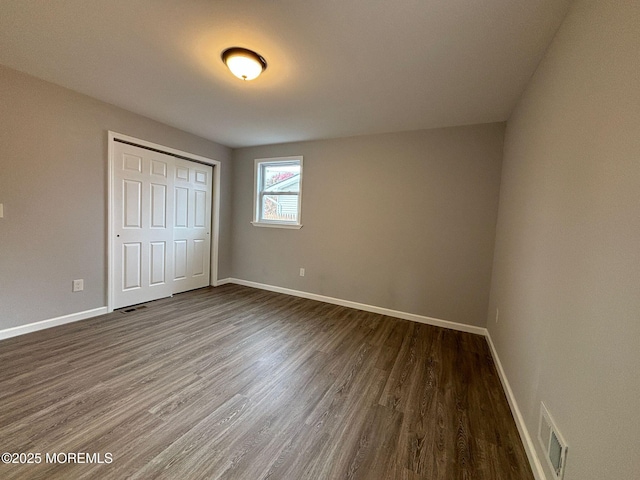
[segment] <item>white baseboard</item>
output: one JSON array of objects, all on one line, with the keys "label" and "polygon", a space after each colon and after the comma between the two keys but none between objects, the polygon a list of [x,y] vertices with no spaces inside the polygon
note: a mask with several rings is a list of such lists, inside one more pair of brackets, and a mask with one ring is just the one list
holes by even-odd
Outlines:
[{"label": "white baseboard", "polygon": [[221,285],[231,283],[270,291],[323,302],[333,304],[384,315],[430,325],[440,327],[476,334],[483,335],[487,334],[485,328],[409,313],[390,309],[327,296],[281,287],[255,282],[234,278],[228,278],[223,280],[218,281],[217,286]]},{"label": "white baseboard", "polygon": [[541,463],[536,453],[534,444],[525,423],[508,380],[494,344],[491,338],[489,331],[487,329],[486,334],[486,338],[489,345],[494,362],[497,368],[498,373],[504,389],[522,441],[531,467],[536,480],[547,480]]},{"label": "white baseboard", "polygon": [[107,306],[98,308],[45,320],[0,330],[0,340],[9,338],[49,328],[86,319],[101,315],[108,313]]},{"label": "white baseboard", "polygon": [[213,286],[215,287],[220,286],[227,284],[232,283],[232,279],[230,278],[226,278],[224,279],[220,279],[213,282],[212,285]]}]

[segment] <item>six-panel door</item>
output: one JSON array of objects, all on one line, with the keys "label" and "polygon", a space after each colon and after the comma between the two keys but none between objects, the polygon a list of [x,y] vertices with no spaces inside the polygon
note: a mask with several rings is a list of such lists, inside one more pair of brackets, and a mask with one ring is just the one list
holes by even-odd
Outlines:
[{"label": "six-panel door", "polygon": [[209,285],[210,260],[210,248],[212,173],[213,167],[175,158],[174,201],[175,206],[174,213],[174,275],[173,294],[202,287]]}]

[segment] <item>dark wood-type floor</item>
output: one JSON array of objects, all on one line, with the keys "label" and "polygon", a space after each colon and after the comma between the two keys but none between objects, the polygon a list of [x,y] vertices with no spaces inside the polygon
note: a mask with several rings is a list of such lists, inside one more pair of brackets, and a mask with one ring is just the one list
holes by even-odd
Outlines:
[{"label": "dark wood-type floor", "polygon": [[[147,304],[145,308],[126,314],[119,312],[0,342],[0,452],[41,452],[42,464],[0,466],[0,478],[203,479],[430,479],[533,479],[525,454],[486,343],[482,337],[327,304],[233,285],[199,290]],[[45,453],[112,453],[111,464],[46,464]]]}]

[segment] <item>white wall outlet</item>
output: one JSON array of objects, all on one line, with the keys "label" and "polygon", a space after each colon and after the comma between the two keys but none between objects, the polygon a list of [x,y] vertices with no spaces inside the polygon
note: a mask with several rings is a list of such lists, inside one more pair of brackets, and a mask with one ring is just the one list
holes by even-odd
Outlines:
[{"label": "white wall outlet", "polygon": [[83,291],[84,287],[84,283],[83,279],[76,279],[78,280],[73,280],[73,284],[72,291],[74,292],[78,292]]},{"label": "white wall outlet", "polygon": [[0,203],[0,218],[3,218],[4,216],[3,205],[4,204]]},{"label": "white wall outlet", "polygon": [[298,274],[302,277],[306,276],[305,275],[305,270],[304,268],[300,268],[300,273]]},{"label": "white wall outlet", "polygon": [[499,310],[497,307],[496,310],[495,322],[498,323],[499,317]]}]

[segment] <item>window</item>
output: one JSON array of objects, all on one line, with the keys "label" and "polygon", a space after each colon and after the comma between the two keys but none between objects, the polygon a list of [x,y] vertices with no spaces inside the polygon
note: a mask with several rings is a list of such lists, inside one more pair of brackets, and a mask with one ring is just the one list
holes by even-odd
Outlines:
[{"label": "window", "polygon": [[301,228],[300,218],[301,208],[302,180],[302,156],[261,159],[255,159],[255,183],[254,216],[253,225],[258,226],[289,228]]}]

